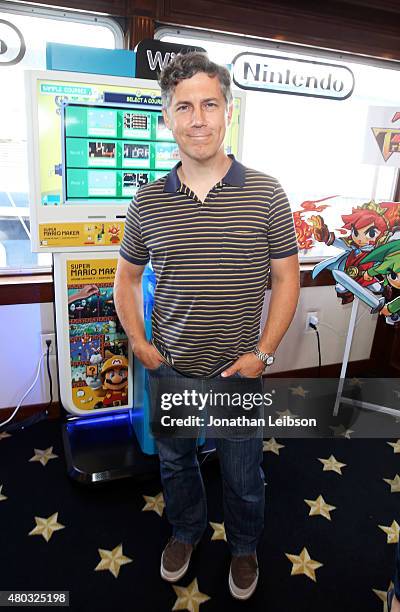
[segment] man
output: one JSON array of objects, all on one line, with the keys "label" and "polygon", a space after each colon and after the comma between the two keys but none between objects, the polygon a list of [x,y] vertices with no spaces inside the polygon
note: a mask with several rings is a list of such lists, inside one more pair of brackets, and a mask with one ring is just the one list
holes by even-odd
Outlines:
[{"label": "man", "polygon": [[394,587],[388,590],[387,595],[387,608],[388,612],[400,612],[400,542],[398,542],[396,549],[395,564],[395,568]]},{"label": "man", "polygon": [[[276,179],[246,168],[224,152],[223,140],[233,112],[229,71],[209,60],[205,54],[191,53],[177,56],[163,71],[160,77],[164,121],[171,130],[179,148],[181,161],[167,176],[141,188],[129,208],[116,276],[114,296],[118,314],[137,357],[148,370],[150,390],[154,390],[163,377],[226,378],[232,376],[258,378],[274,359],[273,355],[293,318],[299,294],[299,273],[296,241],[291,212],[285,194]],[[229,588],[234,597],[245,600],[254,593],[258,578],[256,547],[263,529],[264,496],[262,437],[242,439],[215,439],[223,482],[225,528],[232,559],[229,576]],[[186,573],[193,549],[199,541],[207,525],[205,492],[196,455],[196,439],[159,437],[157,442],[167,515],[174,532],[162,555],[161,576],[174,583]],[[148,342],[144,333],[141,279],[144,267],[150,258],[157,278],[152,324],[152,341]],[[261,311],[270,270],[272,283],[272,293],[266,325],[260,337]]]}]

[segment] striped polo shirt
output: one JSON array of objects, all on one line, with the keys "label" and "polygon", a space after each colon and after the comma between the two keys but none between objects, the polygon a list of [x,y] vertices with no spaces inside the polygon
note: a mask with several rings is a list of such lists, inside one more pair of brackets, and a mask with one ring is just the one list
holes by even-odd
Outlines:
[{"label": "striped polo shirt", "polygon": [[200,201],[192,191],[180,181],[177,172],[180,163],[166,176],[140,188],[128,209],[123,240],[120,251],[121,256],[133,264],[144,265],[151,259],[157,280],[152,317],[153,343],[170,357],[171,362],[178,371],[190,376],[209,377],[214,376],[244,353],[253,350],[259,338],[262,307],[270,270],[270,259],[287,257],[298,252],[291,210],[285,193],[276,179],[241,165],[231,154],[232,164],[225,177],[210,190],[204,202]]}]

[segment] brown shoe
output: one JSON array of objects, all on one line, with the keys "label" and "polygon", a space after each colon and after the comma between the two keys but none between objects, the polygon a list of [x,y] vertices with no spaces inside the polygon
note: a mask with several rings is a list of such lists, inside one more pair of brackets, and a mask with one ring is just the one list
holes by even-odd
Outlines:
[{"label": "brown shoe", "polygon": [[229,588],[231,593],[234,598],[244,600],[249,598],[255,590],[257,585],[259,572],[256,553],[253,554],[240,556],[232,556],[229,577]]},{"label": "brown shoe", "polygon": [[190,544],[181,542],[172,536],[166,546],[162,554],[160,572],[163,579],[170,582],[176,582],[185,574],[189,566],[191,555],[195,546]]}]

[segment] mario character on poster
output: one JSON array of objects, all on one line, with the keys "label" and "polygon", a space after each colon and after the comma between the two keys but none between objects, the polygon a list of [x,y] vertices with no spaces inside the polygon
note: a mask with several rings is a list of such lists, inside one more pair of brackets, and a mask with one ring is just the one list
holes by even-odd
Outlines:
[{"label": "mario character on poster", "polygon": [[86,379],[88,386],[93,390],[93,394],[98,398],[103,398],[95,404],[94,408],[107,408],[126,405],[128,401],[128,359],[122,355],[118,356],[106,353],[107,358],[101,368],[100,377],[96,377],[91,376]]},{"label": "mario character on poster", "polygon": [[128,405],[129,379],[128,340],[116,314],[113,296],[113,285],[115,273],[116,259],[68,260],[68,309],[72,396],[74,404],[80,410],[110,409]]}]

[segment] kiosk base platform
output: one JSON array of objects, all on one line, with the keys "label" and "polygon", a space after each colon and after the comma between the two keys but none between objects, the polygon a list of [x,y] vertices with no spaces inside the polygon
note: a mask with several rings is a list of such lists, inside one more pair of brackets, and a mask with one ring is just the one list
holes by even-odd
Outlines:
[{"label": "kiosk base platform", "polygon": [[[72,479],[84,484],[103,482],[129,477],[136,477],[142,479],[150,478],[159,473],[159,460],[157,454],[152,455],[144,454],[139,445],[131,421],[129,410],[115,415],[108,415],[92,417],[68,417],[63,426],[63,440],[68,474]],[[206,440],[205,444],[199,448],[199,461],[201,465],[213,458],[216,454],[214,445],[212,440]]]}]

